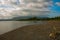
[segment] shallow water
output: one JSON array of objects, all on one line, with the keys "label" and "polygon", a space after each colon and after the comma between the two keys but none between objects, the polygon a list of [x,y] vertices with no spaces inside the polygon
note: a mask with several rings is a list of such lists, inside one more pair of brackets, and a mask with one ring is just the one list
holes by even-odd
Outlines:
[{"label": "shallow water", "polygon": [[38,24],[42,23],[41,24],[44,22],[40,21],[0,21],[0,35],[10,31],[21,27],[24,26],[31,25]]}]

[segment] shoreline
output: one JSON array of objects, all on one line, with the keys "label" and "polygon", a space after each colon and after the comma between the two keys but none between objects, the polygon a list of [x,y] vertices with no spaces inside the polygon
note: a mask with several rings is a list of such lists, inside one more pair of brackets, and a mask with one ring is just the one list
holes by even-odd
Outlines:
[{"label": "shoreline", "polygon": [[39,24],[33,25],[24,26],[15,30],[9,32],[2,35],[0,35],[0,40],[36,40],[34,39],[39,40],[37,39],[42,40],[51,40],[48,35],[49,35],[49,33],[53,31],[53,28],[51,27],[56,27],[59,32],[60,30],[60,21],[45,21],[47,22],[43,24]]}]

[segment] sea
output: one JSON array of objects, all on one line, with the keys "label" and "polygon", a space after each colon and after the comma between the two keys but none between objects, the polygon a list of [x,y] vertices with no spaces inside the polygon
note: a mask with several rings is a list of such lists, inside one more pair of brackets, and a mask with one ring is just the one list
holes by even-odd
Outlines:
[{"label": "sea", "polygon": [[45,23],[45,21],[0,21],[0,35],[5,33],[19,28],[22,27],[30,25],[41,24]]}]

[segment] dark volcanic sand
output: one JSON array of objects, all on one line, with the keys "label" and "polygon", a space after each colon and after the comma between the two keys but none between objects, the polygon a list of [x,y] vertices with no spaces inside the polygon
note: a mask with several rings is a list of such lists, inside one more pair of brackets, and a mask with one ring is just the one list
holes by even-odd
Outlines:
[{"label": "dark volcanic sand", "polygon": [[22,27],[15,30],[9,32],[2,35],[0,35],[0,40],[51,40],[49,37],[49,33],[53,31],[53,28],[51,28],[55,26],[57,29],[57,31],[60,31],[60,21],[45,21],[47,22],[43,24],[31,25]]}]

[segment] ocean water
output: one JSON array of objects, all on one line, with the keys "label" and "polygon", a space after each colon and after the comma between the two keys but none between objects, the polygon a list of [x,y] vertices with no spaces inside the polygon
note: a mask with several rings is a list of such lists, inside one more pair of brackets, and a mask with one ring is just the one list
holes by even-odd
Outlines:
[{"label": "ocean water", "polygon": [[38,21],[0,21],[0,35],[5,33],[16,29],[24,26],[30,25],[41,24],[46,22]]}]

